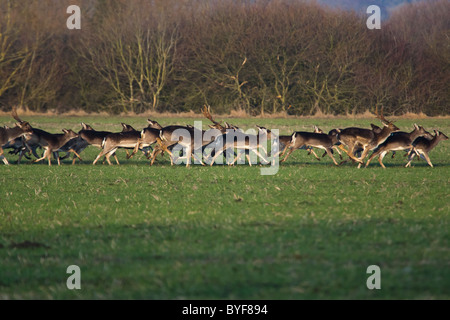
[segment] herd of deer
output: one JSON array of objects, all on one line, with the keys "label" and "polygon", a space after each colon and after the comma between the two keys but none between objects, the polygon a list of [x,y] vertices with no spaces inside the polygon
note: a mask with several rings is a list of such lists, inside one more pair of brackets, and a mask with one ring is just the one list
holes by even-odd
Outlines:
[{"label": "herd of deer", "polygon": [[[190,165],[192,157],[204,165],[202,159],[198,154],[204,155],[204,150],[208,148],[212,150],[202,158],[212,165],[220,155],[225,156],[227,164],[232,165],[245,153],[250,167],[252,163],[249,154],[252,150],[261,160],[262,164],[271,163],[264,157],[268,155],[265,147],[268,139],[275,141],[272,157],[284,156],[283,163],[295,149],[306,149],[320,160],[313,148],[325,150],[323,156],[328,155],[333,161],[335,165],[339,165],[333,156],[333,150],[337,151],[342,161],[341,149],[350,159],[361,167],[369,152],[374,150],[365,164],[366,168],[377,155],[379,163],[384,168],[383,159],[389,151],[405,150],[409,158],[406,167],[410,166],[413,159],[416,155],[425,159],[432,168],[429,152],[441,141],[449,138],[441,132],[434,130],[434,136],[415,123],[412,132],[401,132],[399,128],[383,116],[383,112],[376,111],[376,116],[383,124],[382,128],[372,124],[370,129],[353,127],[342,129],[333,129],[327,134],[322,132],[318,127],[314,127],[314,132],[295,132],[291,135],[280,135],[274,138],[272,130],[257,126],[258,134],[247,134],[237,127],[227,123],[222,124],[214,120],[208,106],[202,109],[203,115],[213,123],[209,126],[211,130],[205,131],[189,125],[185,126],[174,125],[162,127],[158,122],[149,119],[147,127],[139,131],[124,123],[122,132],[97,131],[83,122],[82,128],[78,133],[64,129],[62,134],[54,134],[32,127],[29,123],[20,119],[13,108],[12,115],[17,122],[13,128],[6,126],[0,128],[0,158],[7,164],[3,149],[13,149],[10,153],[19,154],[18,164],[23,156],[29,158],[26,154],[33,154],[37,159],[33,162],[38,162],[47,158],[50,166],[52,154],[60,166],[60,160],[73,154],[72,165],[77,158],[81,161],[80,153],[88,146],[92,145],[102,150],[94,161],[94,166],[102,156],[111,165],[110,156],[114,157],[117,164],[120,164],[115,153],[119,148],[127,149],[127,160],[141,150],[153,164],[158,154],[168,153],[173,165],[176,151],[185,150],[186,167]],[[37,155],[37,148],[41,148],[45,151],[42,156]],[[59,152],[66,152],[65,156],[60,158]],[[261,149],[265,154],[261,154]]]}]

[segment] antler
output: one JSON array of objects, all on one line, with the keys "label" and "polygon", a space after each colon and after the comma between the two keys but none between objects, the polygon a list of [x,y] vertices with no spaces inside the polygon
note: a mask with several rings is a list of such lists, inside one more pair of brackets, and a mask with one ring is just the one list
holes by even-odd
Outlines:
[{"label": "antler", "polygon": [[18,116],[17,112],[16,107],[13,107],[12,112],[12,117],[17,121],[20,123],[21,123],[25,122],[21,120]]},{"label": "antler", "polygon": [[215,127],[216,125],[220,131],[221,130],[225,129],[220,123],[214,120],[210,112],[210,106],[208,106],[204,105],[202,111],[203,115],[213,123],[214,123]]},{"label": "antler", "polygon": [[204,104],[202,111],[203,115],[208,119],[215,124],[217,123],[212,117],[212,115],[210,113],[210,107],[205,105]]},{"label": "antler", "polygon": [[380,119],[382,123],[388,124],[392,123],[392,122],[385,118],[383,114],[383,112],[384,106],[381,107],[380,115],[378,112],[378,106],[377,106],[375,111],[376,117],[376,118]]}]

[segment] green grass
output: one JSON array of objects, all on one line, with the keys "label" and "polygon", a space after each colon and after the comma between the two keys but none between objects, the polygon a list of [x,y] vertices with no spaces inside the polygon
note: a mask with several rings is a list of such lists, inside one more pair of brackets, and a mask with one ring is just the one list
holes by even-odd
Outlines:
[{"label": "green grass", "polygon": [[[450,299],[449,170],[449,141],[443,141],[430,154],[435,169],[428,167],[424,161],[414,161],[412,168],[404,168],[405,159],[399,152],[395,159],[385,158],[385,171],[374,161],[368,169],[358,169],[351,163],[335,167],[327,156],[319,162],[302,150],[296,151],[274,176],[261,176],[259,166],[171,167],[167,158],[158,160],[151,168],[143,155],[126,161],[123,150],[118,152],[122,166],[90,165],[99,151],[91,146],[82,153],[83,163],[71,166],[68,159],[60,167],[26,163],[0,167],[0,299],[446,299]],[[248,128],[258,123],[287,134],[294,130],[311,130],[314,123],[327,131],[334,127],[368,126],[372,119],[343,120],[339,119],[228,119],[233,123]],[[145,126],[145,119],[134,118],[64,117],[59,118],[23,117],[37,127],[56,132],[64,127],[79,130],[81,120],[100,130],[120,130],[120,122],[127,122],[139,129]],[[366,268],[377,264],[381,269],[381,290],[368,290]],[[78,265],[81,269],[81,290],[67,290],[68,265]],[[446,119],[417,120],[429,130],[436,128],[448,134],[450,127]],[[161,124],[178,123],[193,123],[193,119],[157,119]],[[399,120],[395,124],[407,132],[412,129],[413,120]],[[0,118],[0,123],[11,124],[10,118]],[[16,158],[8,155],[11,162]]]}]

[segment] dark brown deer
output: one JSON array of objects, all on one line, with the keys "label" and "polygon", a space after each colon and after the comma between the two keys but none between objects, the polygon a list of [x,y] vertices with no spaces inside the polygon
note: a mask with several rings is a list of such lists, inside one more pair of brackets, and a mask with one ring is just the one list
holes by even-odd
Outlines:
[{"label": "dark brown deer", "polygon": [[[106,131],[96,131],[89,125],[81,122],[82,128],[78,133],[81,138],[89,145],[95,146],[96,147],[100,149],[102,149],[102,144],[104,139],[109,135],[113,133],[114,132]],[[133,131],[135,131],[132,127],[123,123],[122,124],[122,132]],[[111,155],[115,158],[117,164],[119,164],[119,162],[115,153]]]},{"label": "dark brown deer", "polygon": [[3,146],[9,142],[19,137],[21,137],[27,134],[31,134],[33,131],[33,129],[29,123],[21,120],[18,116],[15,108],[13,108],[12,113],[13,117],[17,122],[13,128],[8,127],[4,127],[0,128],[0,157],[4,163],[4,164],[8,165],[9,163],[3,154]]},{"label": "dark brown deer", "polygon": [[434,130],[435,134],[433,138],[430,140],[424,137],[420,137],[416,139],[413,143],[414,148],[410,152],[409,160],[405,167],[409,167],[412,161],[417,153],[420,157],[424,157],[430,167],[433,167],[429,155],[432,149],[436,147],[440,141],[447,140],[449,139],[445,134],[439,131]]},{"label": "dark brown deer", "polygon": [[[340,130],[340,133],[336,136],[341,144],[339,147],[353,160],[359,162],[358,169],[361,166],[369,151],[374,149],[383,142],[394,132],[399,131],[399,128],[383,116],[383,107],[379,115],[376,108],[376,117],[380,119],[384,126],[381,131],[373,129],[366,129],[353,127]],[[354,155],[359,148],[362,149],[362,155],[358,158]],[[347,146],[348,150],[343,147]]]},{"label": "dark brown deer", "polygon": [[386,154],[391,151],[405,150],[409,150],[414,149],[413,142],[418,138],[424,136],[428,139],[432,139],[434,137],[421,126],[414,124],[414,130],[410,132],[395,132],[391,135],[381,144],[376,148],[366,163],[365,167],[367,167],[373,158],[374,159],[378,155],[378,160],[380,164],[384,169],[385,167],[382,161]]},{"label": "dark brown deer", "polygon": [[[51,157],[52,153],[57,151],[69,141],[74,138],[78,137],[78,134],[69,129],[63,129],[63,134],[53,134],[40,130],[39,137],[39,145],[44,149],[44,153],[42,157],[34,161],[39,162],[47,157],[49,166],[51,166]],[[56,157],[58,165],[60,165],[60,161],[59,157]],[[75,154],[77,153],[72,150]]]},{"label": "dark brown deer", "polygon": [[332,138],[336,135],[334,134],[329,135],[329,134],[310,132],[294,132],[291,137],[290,148],[289,152],[281,162],[285,162],[286,160],[293,151],[297,149],[311,147],[323,149],[329,156],[333,161],[336,166],[338,165],[332,154],[332,148],[336,142]]}]

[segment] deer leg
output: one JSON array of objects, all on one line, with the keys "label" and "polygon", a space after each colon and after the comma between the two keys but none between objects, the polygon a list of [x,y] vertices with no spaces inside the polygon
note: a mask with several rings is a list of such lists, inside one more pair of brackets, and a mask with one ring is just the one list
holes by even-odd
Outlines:
[{"label": "deer leg", "polygon": [[190,165],[192,154],[192,149],[190,145],[185,148],[187,149],[186,152],[187,156],[186,163],[186,167],[189,167]]},{"label": "deer leg", "polygon": [[337,147],[347,154],[348,157],[353,160],[355,159],[352,153],[353,153],[353,146],[351,149],[352,152],[348,151],[350,150],[345,149],[344,145],[342,144]]},{"label": "deer leg", "polygon": [[354,145],[349,149],[351,150],[346,150],[344,146],[342,144],[338,146],[340,147],[339,148],[346,153],[351,160],[356,161],[361,163],[361,161],[357,159],[354,155],[354,153],[355,145]]},{"label": "deer leg", "polygon": [[281,156],[279,157],[283,157],[285,154],[288,148],[290,148],[290,147],[289,143],[288,145],[286,145],[281,153]]},{"label": "deer leg", "polygon": [[331,151],[331,148],[326,148],[325,150],[326,152],[331,158],[336,166],[340,166],[339,165],[336,161]]},{"label": "deer leg", "polygon": [[320,159],[314,151],[312,147],[310,147],[310,153],[312,153],[319,162],[320,160]]},{"label": "deer leg", "polygon": [[433,168],[433,166],[430,159],[428,154],[424,152],[425,153],[422,153],[425,158],[425,159],[427,162],[429,166]]},{"label": "deer leg", "polygon": [[46,157],[47,159],[47,153],[50,152],[49,149],[45,149],[43,156],[39,158],[38,156],[38,159],[34,160],[34,162],[39,162],[45,159]]},{"label": "deer leg", "polygon": [[198,160],[202,166],[206,166],[205,165],[202,160],[202,159],[198,157],[195,153],[196,152],[192,153],[193,158]]},{"label": "deer leg", "polygon": [[[59,166],[61,165],[60,160],[59,153],[57,152],[52,154],[54,155],[53,156],[56,158],[58,166]],[[51,159],[51,156],[48,158]]]},{"label": "deer leg", "polygon": [[73,153],[72,165],[74,165],[76,160],[77,157],[80,161],[81,163],[82,159],[78,153],[73,149],[71,149],[68,151]]},{"label": "deer leg", "polygon": [[161,150],[159,146],[156,146],[153,151],[151,156],[151,160],[150,165],[152,166],[155,160],[156,160],[156,156],[160,153],[161,153]]},{"label": "deer leg", "polygon": [[265,159],[257,149],[253,149],[253,150],[257,155],[258,157],[264,161],[264,165],[265,164],[271,163],[266,159]]},{"label": "deer leg", "polygon": [[230,163],[226,163],[230,166],[234,166],[234,165],[244,152],[244,151],[240,149],[239,148],[238,153],[235,157],[233,161]]},{"label": "deer leg", "polygon": [[141,141],[139,139],[138,142],[130,155],[129,155],[127,150],[127,159],[129,159],[136,154],[139,149],[140,149],[141,145]]},{"label": "deer leg", "polygon": [[356,160],[361,164],[362,164],[364,160],[367,156],[367,155],[370,150],[371,149],[367,146],[365,146],[362,153],[361,157],[358,159]]},{"label": "deer leg", "polygon": [[282,161],[280,162],[282,163],[286,161],[286,160],[295,149],[291,147],[289,151]]},{"label": "deer leg", "polygon": [[333,145],[332,149],[336,150],[340,157],[340,160],[344,160],[343,159],[342,155],[339,149],[336,145]]},{"label": "deer leg", "polygon": [[23,150],[21,150],[19,154],[19,158],[18,159],[17,164],[20,164],[21,160],[24,155],[25,151]]},{"label": "deer leg", "polygon": [[223,153],[227,148],[226,146],[223,146],[222,149],[221,149],[217,152],[215,154],[211,160],[210,166],[212,166],[214,163],[217,157]]},{"label": "deer leg", "polygon": [[367,168],[369,164],[376,156],[380,154],[380,152],[376,151],[377,152],[373,152],[372,155],[371,155],[366,163],[365,167]]},{"label": "deer leg", "polygon": [[[105,149],[102,149],[98,156],[96,158],[93,163],[94,166],[100,158],[105,155],[108,151],[105,151]],[[116,160],[117,162],[117,157]]]},{"label": "deer leg", "polygon": [[388,152],[386,151],[382,152],[379,155],[378,160],[380,164],[383,169],[387,169],[386,168],[383,163],[382,161],[384,157]]},{"label": "deer leg", "polygon": [[[105,158],[106,158],[106,160],[111,167],[112,164],[110,160],[110,157],[116,152],[117,148],[115,148],[111,149],[108,153],[107,151]],[[117,160],[117,164],[120,165],[120,164]]]},{"label": "deer leg", "polygon": [[5,165],[9,165],[8,161],[7,160],[5,156],[4,158],[4,151],[2,147],[0,145],[0,157],[4,163]]},{"label": "deer leg", "polygon": [[249,153],[247,153],[245,154],[248,161],[250,168],[252,166],[251,159]]}]

